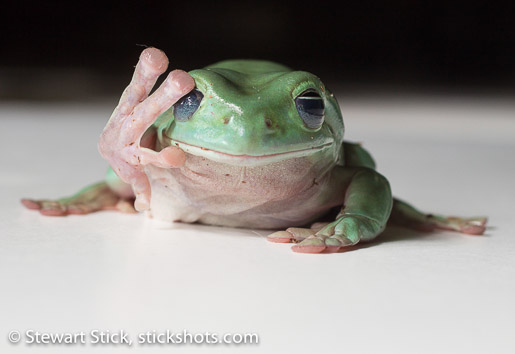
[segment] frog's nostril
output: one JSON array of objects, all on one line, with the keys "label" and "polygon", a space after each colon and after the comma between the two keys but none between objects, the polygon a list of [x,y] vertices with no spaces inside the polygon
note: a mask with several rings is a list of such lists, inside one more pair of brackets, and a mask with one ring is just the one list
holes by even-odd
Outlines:
[{"label": "frog's nostril", "polygon": [[272,128],[272,123],[271,119],[267,118],[265,118],[265,124],[269,129]]}]

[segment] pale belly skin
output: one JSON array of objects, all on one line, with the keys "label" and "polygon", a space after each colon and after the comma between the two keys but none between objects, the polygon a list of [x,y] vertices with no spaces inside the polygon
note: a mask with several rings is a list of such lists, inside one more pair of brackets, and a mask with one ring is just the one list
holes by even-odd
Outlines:
[{"label": "pale belly skin", "polygon": [[210,160],[206,158],[187,154],[185,165],[179,168],[166,169],[148,165],[145,171],[150,180],[152,195],[150,207],[152,217],[165,221],[198,222],[205,224],[247,228],[283,229],[308,225],[318,219],[332,208],[343,204],[345,186],[338,182],[333,172],[335,165],[316,163],[318,156],[295,158],[255,167],[235,166]]},{"label": "pale belly skin", "polygon": [[[101,210],[146,211],[155,219],[235,227],[284,230],[270,234],[267,239],[274,242],[294,242],[293,251],[307,253],[335,252],[363,241],[372,240],[383,231],[388,221],[420,230],[446,229],[471,234],[481,234],[485,231],[486,217],[461,218],[422,213],[406,203],[393,199],[388,181],[374,170],[374,164],[368,153],[357,145],[343,142],[343,122],[336,99],[313,74],[292,70],[276,63],[257,61],[226,61],[189,73],[179,70],[172,71],[160,87],[150,94],[157,79],[168,68],[168,59],[163,52],[155,48],[147,48],[142,52],[131,82],[124,92],[100,138],[99,151],[112,167],[105,181],[86,187],[73,196],[54,200],[21,200],[27,208],[39,210],[43,215],[58,216],[89,213]],[[194,119],[178,115],[171,119],[164,114],[183,97],[196,97],[198,91],[206,93]],[[164,128],[171,138],[197,148],[195,155],[161,138],[158,120],[162,115],[166,118]],[[331,222],[300,228],[316,221],[336,206],[340,212]],[[316,114],[307,102],[323,102],[324,115]],[[206,158],[204,151],[225,156],[219,160]]]}]

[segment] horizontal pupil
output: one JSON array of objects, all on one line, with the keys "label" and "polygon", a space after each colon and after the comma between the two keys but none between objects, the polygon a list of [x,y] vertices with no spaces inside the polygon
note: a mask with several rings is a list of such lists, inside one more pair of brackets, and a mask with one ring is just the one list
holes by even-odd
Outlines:
[{"label": "horizontal pupil", "polygon": [[311,100],[301,100],[298,104],[299,108],[306,112],[310,114],[317,115],[323,115],[324,113],[324,106],[323,101],[319,100],[315,100],[309,99]]}]

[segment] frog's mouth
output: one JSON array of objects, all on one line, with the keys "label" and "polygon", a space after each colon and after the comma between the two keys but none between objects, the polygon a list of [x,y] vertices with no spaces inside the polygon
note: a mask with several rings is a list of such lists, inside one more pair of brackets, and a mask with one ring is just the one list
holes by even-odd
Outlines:
[{"label": "frog's mouth", "polygon": [[171,144],[178,147],[187,153],[198,156],[204,157],[213,161],[232,165],[243,166],[257,166],[264,165],[288,159],[304,157],[329,149],[333,145],[334,141],[331,141],[318,146],[290,151],[285,152],[281,152],[263,155],[233,154],[219,151],[197,146],[180,141],[170,139]]}]

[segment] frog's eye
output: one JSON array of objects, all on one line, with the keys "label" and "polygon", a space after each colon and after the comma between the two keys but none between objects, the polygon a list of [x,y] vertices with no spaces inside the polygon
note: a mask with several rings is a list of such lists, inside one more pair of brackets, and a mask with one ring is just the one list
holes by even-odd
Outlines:
[{"label": "frog's eye", "polygon": [[323,124],[324,118],[324,102],[321,96],[316,92],[312,90],[309,90],[304,92],[295,99],[296,108],[305,125],[310,129],[317,129]]},{"label": "frog's eye", "polygon": [[204,96],[199,90],[195,89],[184,96],[176,102],[173,106],[173,113],[175,120],[182,122],[189,120],[199,107],[202,100]]}]

